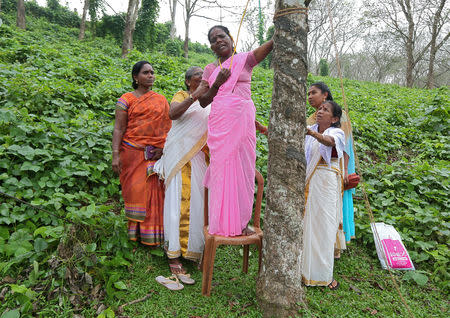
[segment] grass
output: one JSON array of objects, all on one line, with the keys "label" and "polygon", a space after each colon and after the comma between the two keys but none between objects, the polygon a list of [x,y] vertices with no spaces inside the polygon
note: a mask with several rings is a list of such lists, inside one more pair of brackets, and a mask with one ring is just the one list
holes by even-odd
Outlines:
[{"label": "grass", "polygon": [[[144,296],[149,293],[154,293],[148,300],[125,307],[123,315],[132,317],[262,317],[262,313],[258,310],[255,289],[257,274],[257,251],[253,248],[248,275],[241,272],[242,248],[225,246],[218,249],[216,259],[211,297],[201,297],[201,274],[191,262],[185,262],[187,268],[197,282],[192,286],[186,286],[182,291],[173,292],[156,283],[155,277],[159,275],[170,275],[166,258],[154,255],[147,247],[139,246],[135,252],[135,261],[128,271],[123,273],[123,279],[129,288],[127,292],[119,295],[120,300],[111,302],[112,309],[116,310],[119,305]],[[298,316],[311,317],[409,317],[394,287],[387,271],[382,270],[376,255],[356,242],[352,242],[348,249],[335,264],[335,277],[340,283],[340,288],[333,292],[326,288],[316,287],[305,288],[306,294],[305,303]],[[445,293],[429,284],[419,288],[414,282],[402,280],[403,272],[394,272],[395,276],[402,292],[415,317],[447,317],[449,304]]]}]

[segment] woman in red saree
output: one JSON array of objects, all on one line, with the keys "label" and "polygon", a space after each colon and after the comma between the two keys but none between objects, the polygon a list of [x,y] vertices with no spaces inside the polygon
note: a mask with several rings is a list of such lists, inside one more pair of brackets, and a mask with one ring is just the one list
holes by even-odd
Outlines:
[{"label": "woman in red saree", "polygon": [[112,146],[113,153],[112,164],[113,170],[119,174],[125,206],[125,213],[128,220],[128,233],[130,240],[139,241],[143,244],[155,246],[164,243],[163,215],[164,199],[164,185],[153,171],[154,164],[161,156],[167,134],[171,127],[171,121],[168,116],[169,106],[165,97],[151,90],[155,77],[153,69],[149,62],[141,61],[133,65],[132,74],[134,91],[126,93],[119,99],[116,105],[115,118]]}]

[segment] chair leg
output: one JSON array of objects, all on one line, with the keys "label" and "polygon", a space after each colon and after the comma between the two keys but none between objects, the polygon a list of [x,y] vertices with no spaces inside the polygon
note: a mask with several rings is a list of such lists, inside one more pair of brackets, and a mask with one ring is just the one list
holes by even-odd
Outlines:
[{"label": "chair leg", "polygon": [[214,264],[216,251],[216,245],[212,237],[206,244],[205,249],[203,269],[202,288],[202,295],[206,296],[210,296],[211,286],[212,281]]},{"label": "chair leg", "polygon": [[248,268],[249,250],[249,245],[243,245],[243,269],[242,267],[243,272],[247,274],[248,272]]}]

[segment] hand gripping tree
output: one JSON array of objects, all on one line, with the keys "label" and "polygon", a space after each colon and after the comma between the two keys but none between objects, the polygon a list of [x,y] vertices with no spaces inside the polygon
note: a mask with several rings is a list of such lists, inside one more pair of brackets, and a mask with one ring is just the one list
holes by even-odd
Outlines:
[{"label": "hand gripping tree", "polygon": [[310,1],[298,0],[276,0],[274,21],[275,27],[272,66],[274,70],[274,78],[272,106],[270,114],[268,144],[269,149],[268,162],[268,185],[266,195],[267,202],[264,220],[263,263],[257,285],[257,293],[261,307],[266,317],[278,317],[296,315],[299,303],[303,302],[303,291],[301,283],[302,234],[306,161],[304,154],[304,144],[306,121],[307,37],[307,24],[306,7]]}]

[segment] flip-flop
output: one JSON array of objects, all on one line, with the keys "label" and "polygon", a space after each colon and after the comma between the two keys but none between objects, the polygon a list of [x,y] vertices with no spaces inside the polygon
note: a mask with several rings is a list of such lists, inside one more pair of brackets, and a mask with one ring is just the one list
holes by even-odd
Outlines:
[{"label": "flip-flop", "polygon": [[[157,276],[155,279],[156,281],[170,290],[182,290],[184,287],[179,281],[177,277],[173,275],[169,277]],[[176,279],[175,280],[175,281],[171,279],[172,278]]]},{"label": "flip-flop", "polygon": [[182,283],[190,285],[193,285],[195,282],[195,280],[190,277],[190,274],[186,274],[178,273],[180,274],[175,274],[179,279]]}]

